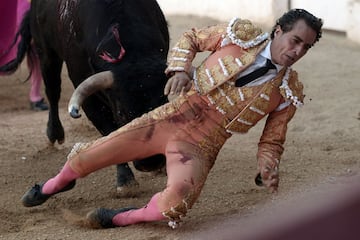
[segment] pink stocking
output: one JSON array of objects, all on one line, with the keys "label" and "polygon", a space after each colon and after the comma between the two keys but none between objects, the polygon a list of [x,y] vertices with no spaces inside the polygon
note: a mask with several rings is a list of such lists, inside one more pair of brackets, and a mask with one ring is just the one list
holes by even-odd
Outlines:
[{"label": "pink stocking", "polygon": [[152,198],[148,204],[143,207],[139,209],[134,210],[130,210],[122,213],[117,214],[112,220],[114,225],[119,226],[124,226],[142,222],[147,222],[163,220],[167,219],[161,214],[161,213],[158,208],[157,203],[157,201],[159,193],[156,193]]},{"label": "pink stocking", "polygon": [[80,175],[72,170],[69,165],[67,161],[62,169],[55,177],[50,179],[43,185],[42,189],[42,193],[45,194],[53,194],[58,192],[68,185],[71,181],[76,179],[80,177]]},{"label": "pink stocking", "polygon": [[32,44],[31,54],[30,52],[29,56],[31,59],[28,59],[28,66],[31,71],[30,82],[31,87],[30,90],[29,96],[31,102],[36,102],[41,100],[42,98],[40,91],[41,91],[42,76],[40,67],[40,63],[38,57],[35,52],[33,45]]}]

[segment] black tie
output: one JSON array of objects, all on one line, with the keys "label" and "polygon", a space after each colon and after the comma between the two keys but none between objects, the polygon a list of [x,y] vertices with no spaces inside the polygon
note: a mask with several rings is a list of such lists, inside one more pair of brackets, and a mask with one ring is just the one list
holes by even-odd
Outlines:
[{"label": "black tie", "polygon": [[270,69],[274,69],[276,68],[274,64],[271,63],[271,60],[267,59],[266,64],[265,66],[261,67],[246,75],[241,77],[240,78],[236,80],[235,85],[236,87],[240,87],[245,85],[250,82],[266,74]]}]

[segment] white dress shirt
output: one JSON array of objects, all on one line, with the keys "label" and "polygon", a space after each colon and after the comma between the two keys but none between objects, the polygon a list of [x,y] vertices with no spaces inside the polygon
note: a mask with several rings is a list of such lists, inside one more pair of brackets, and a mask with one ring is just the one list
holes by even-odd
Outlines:
[{"label": "white dress shirt", "polygon": [[[254,63],[246,69],[246,70],[239,74],[238,78],[239,78],[246,75],[263,66],[265,66],[266,62],[267,59],[271,60],[271,52],[270,50],[271,40],[267,45],[257,56]],[[271,69],[264,75],[260,77],[245,85],[247,87],[260,85],[270,80],[272,80],[283,67],[283,66],[276,64],[272,63],[275,65],[276,69]]]}]

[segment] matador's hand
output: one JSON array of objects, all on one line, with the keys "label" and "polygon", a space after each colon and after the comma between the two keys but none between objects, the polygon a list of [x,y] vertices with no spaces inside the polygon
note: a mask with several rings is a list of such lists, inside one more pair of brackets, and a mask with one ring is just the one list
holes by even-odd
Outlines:
[{"label": "matador's hand", "polygon": [[270,155],[266,154],[262,154],[261,158],[258,159],[258,166],[259,172],[255,180],[256,184],[260,186],[264,186],[268,188],[272,193],[277,191],[279,183],[279,160],[277,159],[273,159]]},{"label": "matador's hand", "polygon": [[191,80],[189,76],[186,72],[175,72],[175,73],[168,81],[164,89],[164,94],[169,96],[167,97],[170,101],[176,97],[190,90],[192,84]]}]

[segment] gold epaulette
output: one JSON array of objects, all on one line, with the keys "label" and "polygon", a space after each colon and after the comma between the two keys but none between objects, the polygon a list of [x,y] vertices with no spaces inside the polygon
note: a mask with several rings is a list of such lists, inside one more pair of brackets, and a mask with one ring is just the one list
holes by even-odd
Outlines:
[{"label": "gold epaulette", "polygon": [[222,45],[226,45],[230,42],[239,46],[245,49],[247,49],[255,46],[259,44],[265,40],[269,37],[269,33],[263,33],[261,29],[258,27],[252,24],[251,21],[247,20],[248,19],[233,18],[229,23],[228,28],[227,26],[226,36],[224,40]]}]

